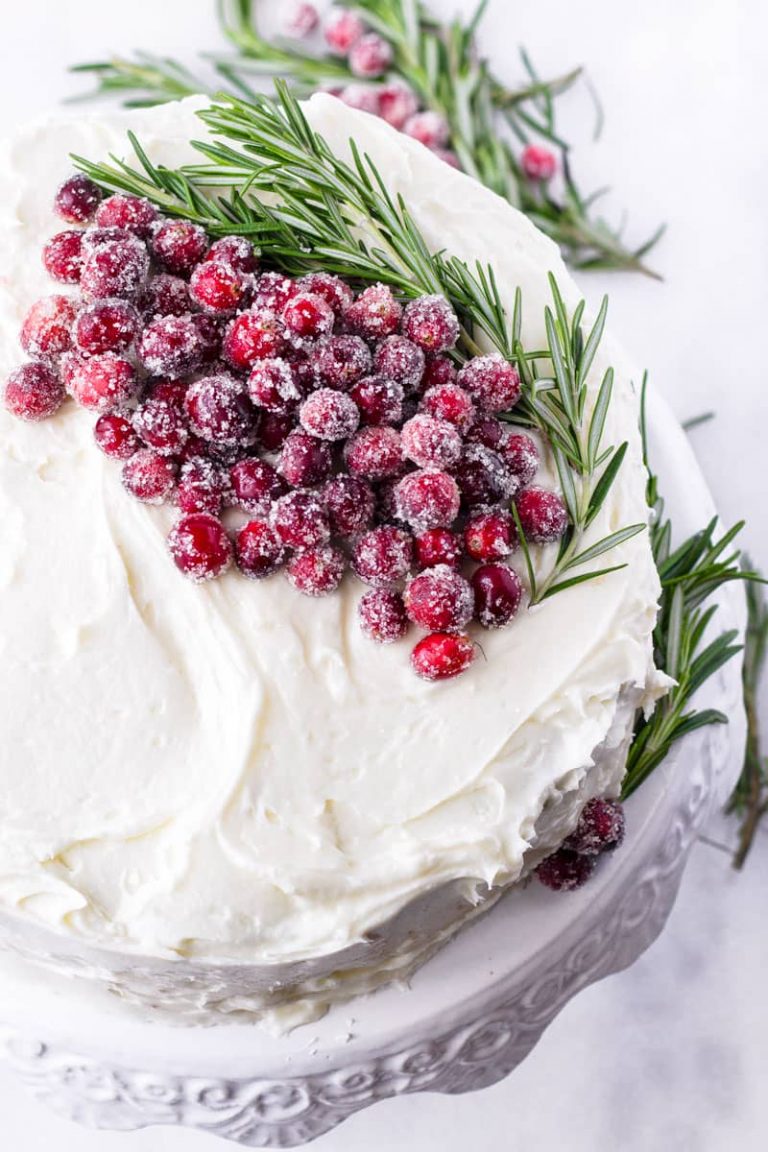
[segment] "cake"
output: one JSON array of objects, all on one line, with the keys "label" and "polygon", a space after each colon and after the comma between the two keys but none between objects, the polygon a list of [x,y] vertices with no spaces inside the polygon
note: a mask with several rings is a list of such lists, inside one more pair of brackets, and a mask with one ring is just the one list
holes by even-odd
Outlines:
[{"label": "cake", "polygon": [[[509,628],[486,630],[470,674],[435,683],[412,675],[407,641],[375,646],[354,622],[365,586],[347,578],[326,598],[304,598],[283,578],[252,582],[233,572],[203,584],[187,582],[169,564],[166,542],[175,510],[135,502],[120,483],[118,467],[93,447],[93,414],[69,402],[45,423],[24,423],[0,410],[0,627],[3,740],[0,750],[0,941],[38,963],[105,983],[114,993],[185,1020],[273,1019],[296,1023],[337,1002],[409,975],[457,930],[524,878],[570,836],[590,799],[618,796],[637,710],[650,707],[667,682],[654,668],[651,639],[660,587],[646,532],[611,549],[611,571],[522,611]],[[320,94],[304,105],[307,118],[338,155],[349,156],[349,137],[374,161],[392,195],[400,195],[432,251],[490,264],[510,312],[518,286],[524,300],[522,335],[527,348],[546,347],[543,319],[553,273],[570,311],[581,298],[554,245],[506,202],[383,123]],[[195,158],[186,142],[201,136],[197,101],[145,111],[52,119],[23,130],[4,145],[0,179],[0,373],[5,379],[22,358],[17,331],[31,303],[52,289],[38,256],[41,245],[59,227],[50,209],[54,189],[71,172],[70,152],[96,159],[128,153],[126,131],[133,128],[154,161],[173,166]],[[647,519],[636,372],[618,345],[605,337],[588,376],[591,406],[609,366],[616,372],[604,442],[628,445],[625,460],[584,544]],[[542,443],[538,484],[559,486],[550,450]],[[534,565],[546,573],[558,545],[535,548]],[[509,562],[525,578],[521,557]]]}]

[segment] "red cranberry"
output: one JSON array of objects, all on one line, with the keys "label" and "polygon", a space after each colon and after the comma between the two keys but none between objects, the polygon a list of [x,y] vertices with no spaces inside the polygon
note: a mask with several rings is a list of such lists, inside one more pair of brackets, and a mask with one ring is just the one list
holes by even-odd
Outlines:
[{"label": "red cranberry", "polygon": [[364,79],[374,79],[380,77],[391,65],[393,58],[393,52],[390,44],[376,33],[366,33],[355,42],[351,48],[348,57],[349,68],[355,76]]},{"label": "red cranberry", "polygon": [[425,368],[421,383],[421,389],[423,393],[432,388],[438,386],[455,383],[457,372],[454,363],[447,355],[427,355],[425,361]]},{"label": "red cranberry", "polygon": [[412,392],[419,388],[425,368],[425,356],[421,349],[411,341],[402,336],[394,335],[383,340],[377,347],[374,359],[374,370],[379,374],[402,385],[404,392]]},{"label": "red cranberry", "polygon": [[345,313],[345,320],[354,333],[368,340],[378,340],[394,334],[398,331],[402,316],[402,308],[389,287],[381,284],[376,284],[365,289]]},{"label": "red cranberry", "polygon": [[382,644],[391,644],[401,639],[408,633],[409,623],[402,597],[397,593],[387,589],[372,589],[363,596],[358,605],[359,620],[363,632],[370,638]]},{"label": "red cranberry", "polygon": [[224,500],[225,482],[221,471],[215,463],[201,456],[187,461],[182,466],[176,492],[176,502],[183,513],[198,513],[202,512],[217,516],[221,511]]},{"label": "red cranberry", "polygon": [[403,317],[403,334],[426,352],[435,353],[446,352],[455,346],[459,335],[459,322],[453,309],[444,296],[433,295],[419,298],[410,302],[406,307]]},{"label": "red cranberry", "polygon": [[499,354],[493,354],[478,357],[468,362],[458,373],[458,383],[467,390],[484,412],[494,414],[512,408],[520,398],[521,386],[519,374],[513,365]]},{"label": "red cranberry", "polygon": [[328,542],[330,535],[330,526],[327,512],[319,495],[315,491],[298,489],[279,498],[271,508],[270,521],[280,540],[289,548],[300,550]]},{"label": "red cranberry", "polygon": [[327,44],[333,52],[342,56],[347,56],[354,45],[360,40],[364,33],[364,26],[359,16],[351,11],[341,9],[331,14],[325,26],[324,33]]},{"label": "red cranberry", "polygon": [[114,353],[109,352],[84,359],[72,353],[67,356],[62,366],[62,374],[66,387],[77,403],[86,409],[103,412],[123,404],[135,396],[138,386],[135,370],[130,361]]},{"label": "red cranberry", "polygon": [[455,631],[462,628],[471,620],[474,610],[474,597],[470,583],[453,568],[447,565],[439,565],[428,569],[413,577],[407,584],[404,599],[409,618],[420,627],[428,631]]},{"label": "red cranberry", "polygon": [[164,503],[170,496],[175,486],[176,468],[172,460],[149,449],[141,449],[127,460],[122,469],[122,482],[127,491],[141,502],[158,505]]},{"label": "red cranberry", "polygon": [[271,526],[264,521],[252,520],[241,528],[236,539],[236,557],[238,566],[243,574],[249,578],[260,579],[270,575],[284,563],[287,556],[287,549]]},{"label": "red cranberry", "polygon": [[253,307],[261,311],[268,311],[279,315],[288,303],[300,290],[297,283],[289,277],[278,272],[271,271],[261,275],[255,285],[253,297]]},{"label": "red cranberry", "polygon": [[118,228],[127,230],[143,238],[147,237],[153,224],[157,218],[157,210],[148,200],[130,195],[116,193],[104,200],[98,205],[95,216],[96,225],[100,228]]},{"label": "red cranberry", "polygon": [[430,529],[418,536],[415,541],[416,559],[417,566],[421,570],[439,565],[448,565],[452,567],[457,567],[462,553],[462,543],[459,536],[446,528],[440,527]]},{"label": "red cranberry", "polygon": [[213,243],[204,257],[205,261],[220,261],[227,264],[236,271],[245,274],[256,274],[259,269],[259,259],[251,242],[245,236],[230,235],[217,240]]},{"label": "red cranberry", "polygon": [[139,317],[135,308],[128,301],[118,300],[99,300],[84,307],[79,313],[73,327],[73,337],[75,345],[79,351],[86,355],[97,355],[108,351],[117,352],[123,351],[131,346],[135,339],[139,329]]},{"label": "red cranberry", "polygon": [[289,335],[301,339],[317,339],[332,332],[335,318],[333,309],[321,296],[306,292],[299,292],[288,302],[283,310],[282,317]]},{"label": "red cranberry", "polygon": [[165,401],[179,408],[183,407],[189,385],[186,381],[178,379],[159,378],[148,383],[146,398]]},{"label": "red cranberry", "polygon": [[403,579],[410,571],[413,554],[413,541],[411,535],[396,527],[385,525],[368,531],[358,539],[353,550],[352,559],[353,570],[360,580],[376,587],[385,587]]},{"label": "red cranberry", "polygon": [[435,156],[451,167],[457,170],[461,170],[462,166],[459,157],[453,150],[442,148],[436,148],[432,150]]},{"label": "red cranberry", "polygon": [[321,341],[311,350],[310,359],[320,385],[345,390],[363,377],[370,371],[372,363],[370,351],[365,343],[360,337],[347,335],[331,336]]},{"label": "red cranberry", "polygon": [[471,517],[464,530],[464,540],[466,551],[471,558],[479,562],[498,560],[508,556],[516,544],[516,532],[514,522],[510,514],[500,508]]},{"label": "red cranberry", "polygon": [[366,427],[358,431],[348,442],[345,449],[345,458],[348,469],[352,474],[368,480],[382,480],[398,475],[402,469],[403,457],[401,438],[398,432],[388,427]]},{"label": "red cranberry", "polygon": [[225,333],[223,344],[223,353],[226,360],[234,367],[243,371],[250,369],[256,361],[280,356],[285,348],[285,340],[283,324],[274,313],[266,310],[252,309],[237,316],[230,324]]},{"label": "red cranberry", "polygon": [[230,265],[222,261],[207,260],[195,266],[190,279],[190,294],[195,303],[204,310],[221,314],[233,312],[241,302],[245,289],[245,282],[241,274]]},{"label": "red cranberry", "polygon": [[305,595],[316,597],[327,595],[335,591],[341,582],[346,566],[346,559],[338,549],[326,544],[307,548],[295,555],[288,563],[286,575],[295,589]]},{"label": "red cranberry", "polygon": [[577,853],[591,857],[597,856],[607,849],[614,849],[620,845],[625,835],[625,819],[623,806],[619,801],[607,798],[595,798],[587,802],[582,810],[576,829],[566,840],[563,847]]},{"label": "red cranberry", "polygon": [[340,277],[324,272],[314,272],[303,276],[298,284],[300,290],[320,297],[331,306],[336,318],[341,318],[348,307],[352,304],[354,298],[351,288]]},{"label": "red cranberry", "polygon": [[535,441],[527,434],[521,433],[508,436],[501,448],[501,453],[509,469],[518,479],[522,485],[527,485],[534,477],[538,469],[539,461],[539,453]]},{"label": "red cranberry", "polygon": [[405,134],[417,140],[428,148],[434,150],[444,148],[450,141],[450,126],[443,116],[433,111],[427,110],[418,112],[409,118],[404,127]]},{"label": "red cranberry", "polygon": [[188,428],[184,411],[179,405],[167,400],[150,398],[137,408],[134,419],[134,427],[146,445],[164,455],[176,455],[182,451],[188,438]]},{"label": "red cranberry", "polygon": [[262,517],[267,515],[274,501],[286,493],[287,489],[285,481],[270,464],[257,458],[247,458],[236,463],[230,471],[230,479],[235,499],[238,505],[249,513]]},{"label": "red cranberry", "polygon": [[506,461],[506,457],[503,450],[504,430],[500,421],[491,416],[480,416],[473,423],[466,434],[466,443],[478,443],[499,452]]},{"label": "red cranberry", "polygon": [[193,383],[186,392],[185,407],[193,431],[214,445],[225,447],[251,444],[255,438],[257,427],[257,415],[246,393],[244,384],[228,376],[220,374],[205,377]]},{"label": "red cranberry", "polygon": [[102,197],[102,193],[98,186],[83,174],[76,174],[64,181],[60,186],[56,194],[54,202],[54,210],[59,217],[69,223],[76,224],[83,224],[91,220]]},{"label": "red cranberry", "polygon": [[271,453],[279,450],[294,427],[294,418],[290,415],[281,415],[265,411],[261,416],[258,428],[257,443],[264,452]]},{"label": "red cranberry", "polygon": [[248,392],[251,399],[257,406],[271,412],[284,415],[292,411],[301,399],[302,393],[297,384],[295,373],[291,365],[287,360],[279,358],[259,360],[255,365],[248,379]]},{"label": "red cranberry", "polygon": [[181,220],[164,220],[153,231],[150,243],[153,254],[168,272],[177,275],[189,275],[194,267],[202,260],[208,247],[208,239],[203,229],[199,226],[190,222]]},{"label": "red cranberry", "polygon": [[328,476],[331,470],[332,462],[331,450],[328,444],[301,430],[295,430],[288,435],[281,450],[277,469],[292,487],[304,487],[322,483]]},{"label": "red cranberry", "polygon": [[582,886],[592,876],[597,858],[578,854],[566,848],[561,848],[545,859],[538,867],[535,874],[540,882],[546,887],[554,891],[572,891]]},{"label": "red cranberry", "polygon": [[164,316],[151,321],[145,328],[139,341],[138,356],[145,369],[152,374],[179,377],[193,372],[202,362],[202,342],[197,326],[191,316]]},{"label": "red cranberry", "polygon": [[71,339],[70,330],[77,314],[77,304],[72,298],[64,296],[50,296],[38,300],[29,310],[23,322],[20,335],[21,346],[29,356],[38,359],[54,361],[63,353],[71,349]]},{"label": "red cranberry", "polygon": [[379,107],[378,94],[374,87],[364,84],[354,83],[345,86],[339,93],[339,97],[342,103],[351,108],[373,115],[378,115]]},{"label": "red cranberry", "polygon": [[83,233],[79,231],[64,231],[52,237],[43,248],[43,263],[46,270],[52,278],[62,283],[72,284],[79,283],[82,265],[82,251]]},{"label": "red cranberry", "polygon": [[479,505],[493,505],[510,496],[514,493],[517,483],[498,454],[480,444],[471,444],[467,446],[455,473],[463,501],[470,508]]},{"label": "red cranberry", "polygon": [[420,678],[430,681],[440,681],[452,678],[467,670],[475,658],[475,649],[470,638],[462,634],[437,632],[423,638],[415,647],[411,656],[411,663],[414,670]]},{"label": "red cranberry", "polygon": [[[206,313],[198,313],[191,316],[200,340],[202,362],[207,365],[213,365],[218,359],[221,351],[222,323],[221,317]],[[222,363],[219,368],[223,371],[228,371],[228,365]]]},{"label": "red cranberry", "polygon": [[323,488],[323,497],[328,513],[333,534],[343,537],[351,537],[357,535],[369,526],[373,517],[375,502],[373,491],[365,481],[345,474],[341,474],[330,479]]},{"label": "red cranberry", "polygon": [[528,543],[543,544],[554,542],[562,536],[568,527],[569,519],[567,510],[563,501],[557,493],[538,487],[530,487],[523,490],[516,499],[517,511],[524,534]]},{"label": "red cranberry", "polygon": [[23,365],[13,371],[7,379],[3,393],[3,403],[7,410],[16,417],[28,421],[41,421],[53,415],[60,407],[66,396],[65,389],[57,374],[46,364],[39,362],[32,362]]},{"label": "red cranberry", "polygon": [[525,147],[521,155],[521,166],[526,177],[533,182],[547,182],[554,176],[557,166],[557,160],[555,154],[546,147],[531,144]]},{"label": "red cranberry", "polygon": [[141,442],[128,415],[117,412],[110,412],[100,415],[94,427],[94,438],[98,446],[105,455],[113,459],[126,460],[131,458],[141,447]]},{"label": "red cranberry", "polygon": [[80,279],[80,287],[85,296],[93,299],[116,298],[135,300],[143,288],[149,269],[149,260],[146,248],[142,241],[135,236],[128,234],[124,238],[107,240],[91,247],[83,246],[83,260]]},{"label": "red cranberry", "polygon": [[375,426],[398,423],[403,417],[403,388],[399,383],[381,376],[367,376],[357,382],[350,390],[350,395],[359,410],[362,424]]},{"label": "red cranberry", "polygon": [[516,573],[511,569],[499,564],[486,564],[476,568],[471,581],[475,599],[475,615],[480,624],[487,629],[505,627],[515,616],[519,608],[523,593],[522,583]]},{"label": "red cranberry", "polygon": [[230,567],[233,556],[232,546],[222,522],[209,513],[193,513],[182,516],[170,531],[168,538],[168,548],[178,569],[191,580],[198,583],[217,578]]},{"label": "red cranberry", "polygon": [[158,274],[150,279],[146,285],[139,300],[139,306],[143,315],[150,319],[159,316],[173,315],[180,316],[192,311],[192,303],[187,282],[178,277],[167,274]]},{"label": "red cranberry", "polygon": [[402,130],[407,120],[418,111],[418,99],[411,88],[399,81],[394,81],[381,87],[378,94],[378,111],[381,118],[398,130]]},{"label": "red cranberry", "polygon": [[333,441],[345,440],[356,431],[360,421],[360,412],[353,399],[348,395],[332,389],[323,388],[312,393],[301,405],[299,415],[301,424],[306,431],[322,440]]},{"label": "red cranberry", "polygon": [[459,433],[452,424],[427,414],[417,414],[402,427],[402,444],[406,457],[421,467],[426,468],[447,469],[457,465],[462,453],[462,442]]},{"label": "red cranberry", "polygon": [[430,416],[453,425],[462,434],[466,434],[472,425],[475,415],[474,402],[467,392],[455,383],[447,382],[435,385],[426,391],[421,402],[421,409]]},{"label": "red cranberry", "polygon": [[418,534],[432,528],[450,526],[458,515],[460,504],[459,490],[454,478],[445,472],[433,470],[421,470],[406,474],[397,484],[394,492],[398,518],[406,522]]}]

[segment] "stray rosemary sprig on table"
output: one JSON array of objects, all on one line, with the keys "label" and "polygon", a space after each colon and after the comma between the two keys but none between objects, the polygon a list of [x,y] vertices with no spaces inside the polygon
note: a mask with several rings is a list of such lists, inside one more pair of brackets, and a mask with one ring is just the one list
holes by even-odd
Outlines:
[{"label": "stray rosemary sprig on table", "polygon": [[[525,76],[520,85],[512,89],[493,74],[478,49],[477,33],[489,0],[482,1],[470,21],[437,22],[418,0],[357,0],[353,7],[390,46],[394,58],[386,78],[401,81],[415,92],[423,106],[444,118],[450,131],[450,145],[465,170],[521,209],[560,246],[566,259],[576,268],[632,269],[654,276],[643,261],[664,230],[660,229],[637,248],[626,247],[619,232],[593,212],[597,195],[582,195],[573,176],[569,147],[556,128],[555,103],[578,80],[582,70],[576,67],[551,80],[540,78],[525,51],[520,53]],[[338,88],[358,81],[345,58],[290,42],[268,40],[258,29],[254,0],[218,0],[219,24],[236,53],[208,57],[221,87],[249,101],[256,96],[251,78],[281,75],[289,79],[301,97],[319,88]],[[79,66],[74,70],[95,76],[99,93],[120,94],[129,106],[146,106],[198,92],[210,92],[210,86],[171,59],[136,52],[134,59],[123,57]],[[540,183],[527,179],[513,144],[526,145],[532,138],[543,139],[559,151],[563,190],[557,195],[548,182]]]}]

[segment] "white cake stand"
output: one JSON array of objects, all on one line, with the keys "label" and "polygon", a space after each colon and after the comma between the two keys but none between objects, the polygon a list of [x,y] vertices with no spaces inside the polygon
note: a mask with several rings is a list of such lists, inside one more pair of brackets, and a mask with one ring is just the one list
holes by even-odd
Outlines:
[{"label": "white cake stand", "polygon": [[[290,1147],[306,1143],[379,1099],[420,1091],[459,1093],[485,1087],[501,1079],[525,1058],[556,1014],[579,989],[632,963],[658,935],[672,907],[689,850],[710,809],[724,802],[738,773],[744,735],[739,662],[733,661],[700,693],[699,706],[716,705],[732,722],[692,734],[627,804],[628,839],[581,891],[561,896],[534,884],[509,893],[492,911],[462,932],[418,973],[408,988],[393,986],[335,1009],[321,1021],[277,1039],[252,1026],[176,1027],[149,1019],[91,986],[38,972],[16,960],[0,966],[0,1049],[36,1096],[73,1120],[100,1128],[129,1130],[154,1125],[185,1125],[219,1135],[247,1147]],[[690,533],[712,515],[712,502],[686,438],[664,403],[652,396],[649,410],[653,456],[678,532]],[[733,584],[722,590],[717,619],[720,628],[744,627],[744,597]]]}]

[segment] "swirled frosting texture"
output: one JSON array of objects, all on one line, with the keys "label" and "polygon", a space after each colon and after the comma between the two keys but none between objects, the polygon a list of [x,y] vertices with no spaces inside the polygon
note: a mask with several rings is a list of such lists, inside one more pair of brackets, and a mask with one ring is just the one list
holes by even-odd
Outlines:
[{"label": "swirled frosting texture", "polygon": [[[93,447],[90,415],[70,405],[46,425],[26,426],[0,413],[0,709],[0,909],[95,944],[162,957],[278,964],[337,953],[430,892],[464,879],[493,886],[514,882],[530,856],[562,840],[589,791],[617,788],[624,756],[592,757],[596,748],[621,748],[629,720],[620,702],[649,700],[659,687],[649,646],[659,586],[645,533],[617,549],[611,560],[628,566],[524,612],[511,628],[482,636],[485,658],[458,681],[434,686],[415,679],[408,666],[409,644],[378,648],[363,637],[354,618],[362,586],[346,581],[339,593],[319,601],[304,599],[279,578],[255,584],[233,575],[199,588],[177,576],[164,549],[169,513],[133,502],[121,488],[118,468]],[[571,307],[579,297],[554,246],[509,205],[378,121],[347,109],[330,97],[315,97],[307,107],[312,123],[342,155],[352,134],[377,165],[392,193],[401,193],[432,248],[492,263],[505,299],[522,287],[524,340],[541,347],[548,271],[553,270]],[[126,151],[125,129],[134,127],[152,157],[173,165],[190,157],[186,140],[202,135],[190,102],[147,112],[61,119],[31,126],[3,145],[0,167],[0,367],[4,375],[21,357],[16,332],[31,300],[54,289],[40,267],[40,243],[58,227],[49,209],[53,188],[67,173],[69,151],[95,158]],[[594,537],[646,518],[635,395],[625,357],[607,341],[593,366],[592,394],[609,362],[618,372],[605,442],[631,445],[622,472],[591,533]]]}]

